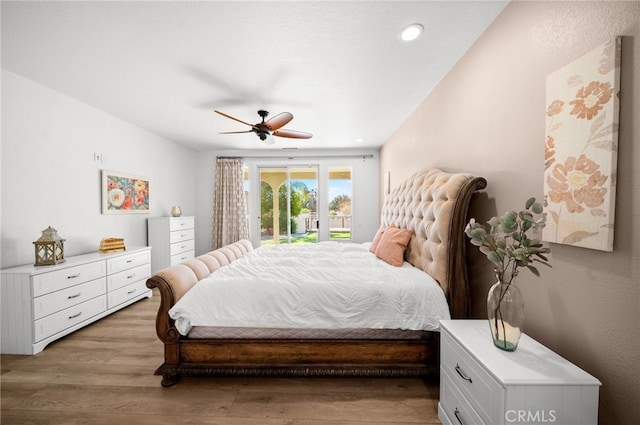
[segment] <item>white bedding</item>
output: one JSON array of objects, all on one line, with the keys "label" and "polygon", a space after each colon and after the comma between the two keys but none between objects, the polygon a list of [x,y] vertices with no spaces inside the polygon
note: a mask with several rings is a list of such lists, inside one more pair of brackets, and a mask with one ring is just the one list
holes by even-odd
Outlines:
[{"label": "white bedding", "polygon": [[186,336],[193,326],[210,326],[333,329],[360,328],[427,330],[439,330],[439,320],[451,318],[443,291],[434,279],[422,271],[406,263],[401,267],[392,267],[368,251],[369,244],[323,242],[318,244],[265,246],[253,250],[199,282],[180,299],[169,312],[181,334]]}]

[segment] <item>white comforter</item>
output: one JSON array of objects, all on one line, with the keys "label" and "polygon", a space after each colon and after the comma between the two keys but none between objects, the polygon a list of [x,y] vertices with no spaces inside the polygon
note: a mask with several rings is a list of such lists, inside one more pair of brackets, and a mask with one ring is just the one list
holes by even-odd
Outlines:
[{"label": "white comforter", "polygon": [[169,312],[181,334],[187,335],[192,326],[257,327],[337,329],[344,328],[382,328],[424,330],[439,330],[439,319],[450,319],[449,311],[442,289],[430,276],[406,263],[401,267],[390,266],[368,251],[369,244],[323,242],[317,244],[268,246],[255,249],[201,281],[183,296]]}]

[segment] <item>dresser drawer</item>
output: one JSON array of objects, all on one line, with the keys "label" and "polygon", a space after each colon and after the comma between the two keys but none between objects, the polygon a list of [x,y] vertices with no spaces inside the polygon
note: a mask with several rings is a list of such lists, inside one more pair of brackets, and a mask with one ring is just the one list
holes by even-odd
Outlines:
[{"label": "dresser drawer", "polygon": [[190,239],[192,240],[188,240],[171,244],[170,247],[170,255],[172,256],[189,251],[193,251],[195,248],[195,239]]},{"label": "dresser drawer", "polygon": [[[440,415],[440,420],[446,425],[484,425],[485,423],[482,419],[460,392],[455,384],[455,380],[445,372],[442,367],[440,376],[441,382],[440,399],[439,412],[444,414],[444,418]],[[502,422],[490,422],[493,424]]]},{"label": "dresser drawer", "polygon": [[149,291],[149,288],[146,287],[146,280],[142,280],[108,293],[107,297],[108,301],[108,308],[110,309],[116,307],[116,306],[145,293]]},{"label": "dresser drawer", "polygon": [[62,289],[100,278],[105,276],[105,266],[104,261],[97,261],[91,263],[70,267],[33,276],[33,296],[36,297]]},{"label": "dresser drawer", "polygon": [[106,278],[103,277],[98,279],[38,297],[33,300],[33,313],[36,320],[46,316],[81,303],[106,293]]},{"label": "dresser drawer", "polygon": [[151,275],[151,265],[148,263],[111,275],[107,276],[107,290],[112,291],[140,280],[145,280]]},{"label": "dresser drawer", "polygon": [[170,232],[170,243],[172,244],[192,239],[194,239],[194,229],[184,229],[186,230],[182,230],[174,232]]},{"label": "dresser drawer", "polygon": [[[453,385],[457,387],[465,398],[476,407],[478,413],[486,423],[497,424],[503,421],[502,413],[504,409],[505,390],[489,373],[479,362],[475,360],[467,350],[452,337],[445,332],[441,341],[442,347],[441,367],[451,379]],[[491,338],[487,329],[487,338]]]},{"label": "dresser drawer", "polygon": [[130,269],[137,266],[150,262],[150,254],[149,250],[144,250],[144,251],[116,257],[107,260],[107,273],[110,274],[117,273],[124,270]]},{"label": "dresser drawer", "polygon": [[191,259],[195,257],[195,251],[189,251],[182,253],[170,257],[170,264],[171,266],[182,263],[183,262]]},{"label": "dresser drawer", "polygon": [[177,219],[175,218],[170,220],[169,230],[172,231],[177,231],[187,229],[193,229],[194,227],[194,223],[195,221],[193,217],[189,217],[191,218],[183,218]]},{"label": "dresser drawer", "polygon": [[35,321],[35,342],[39,341],[84,321],[96,315],[106,311],[106,295],[102,295],[85,302],[69,308]]}]

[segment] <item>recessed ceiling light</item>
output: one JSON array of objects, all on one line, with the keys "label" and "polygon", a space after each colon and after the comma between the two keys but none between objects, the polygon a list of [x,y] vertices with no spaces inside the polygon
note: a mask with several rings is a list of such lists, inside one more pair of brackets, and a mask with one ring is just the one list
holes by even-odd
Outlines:
[{"label": "recessed ceiling light", "polygon": [[419,37],[423,33],[424,28],[421,24],[415,23],[405,27],[400,33],[399,36],[400,40],[405,41],[412,41]]},{"label": "recessed ceiling light", "polygon": [[354,140],[356,141],[354,142],[360,143],[364,142],[364,139],[362,138],[358,138]]}]

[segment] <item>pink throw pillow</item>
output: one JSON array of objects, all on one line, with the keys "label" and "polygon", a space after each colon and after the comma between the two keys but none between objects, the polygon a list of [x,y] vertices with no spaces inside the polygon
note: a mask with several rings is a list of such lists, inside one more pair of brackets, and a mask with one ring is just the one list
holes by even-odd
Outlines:
[{"label": "pink throw pillow", "polygon": [[387,227],[383,226],[380,227],[377,232],[370,246],[370,247],[369,251],[375,254],[376,251],[380,241],[383,236],[384,233],[387,228],[397,228],[396,224],[391,224],[391,225]]},{"label": "pink throw pillow", "polygon": [[381,239],[386,228],[387,227],[380,227],[377,232],[370,246],[369,252],[375,253]]},{"label": "pink throw pillow", "polygon": [[375,252],[376,257],[380,258],[389,264],[397,267],[402,266],[404,259],[404,254],[408,244],[412,236],[412,232],[406,229],[400,229],[396,227],[389,227],[384,232]]}]

